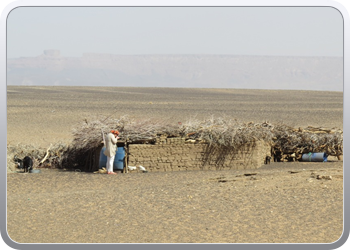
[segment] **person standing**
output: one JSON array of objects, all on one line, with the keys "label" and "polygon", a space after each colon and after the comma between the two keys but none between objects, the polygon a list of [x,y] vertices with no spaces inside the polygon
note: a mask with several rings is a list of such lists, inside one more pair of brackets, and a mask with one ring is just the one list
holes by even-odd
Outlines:
[{"label": "person standing", "polygon": [[103,154],[107,156],[107,162],[106,166],[107,170],[107,174],[112,174],[116,175],[115,171],[114,173],[113,170],[113,165],[117,149],[117,141],[119,138],[119,131],[117,130],[111,130],[106,137],[106,144],[105,146],[106,148]]}]

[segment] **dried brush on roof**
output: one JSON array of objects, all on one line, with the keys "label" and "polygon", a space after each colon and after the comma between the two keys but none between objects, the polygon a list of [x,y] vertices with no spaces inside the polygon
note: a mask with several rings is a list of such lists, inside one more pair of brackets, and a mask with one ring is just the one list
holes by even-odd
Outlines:
[{"label": "dried brush on roof", "polygon": [[247,122],[241,122],[236,120],[223,117],[217,118],[213,116],[205,120],[199,120],[194,118],[182,123],[176,123],[158,119],[138,119],[127,116],[122,116],[118,118],[98,119],[90,121],[86,120],[76,128],[73,131],[74,140],[65,155],[65,163],[74,164],[69,160],[74,158],[75,161],[84,162],[85,166],[92,159],[96,149],[101,145],[104,136],[112,129],[117,129],[120,133],[121,141],[126,141],[130,143],[145,141],[152,143],[158,136],[173,137],[180,137],[193,140],[207,144],[207,156],[219,163],[236,150],[243,146],[250,144],[254,145],[257,140],[263,141],[271,145],[271,147],[283,153],[295,153],[299,154],[311,152],[325,152],[330,155],[342,155],[343,149],[343,135],[341,130],[316,128],[310,127],[303,129],[296,129],[284,124],[272,124],[266,121],[261,123]]},{"label": "dried brush on roof", "polygon": [[304,129],[300,128],[296,129],[285,125],[279,125],[274,128],[273,132],[274,136],[273,141],[274,149],[279,151],[283,153],[296,153],[298,156],[304,153],[315,152],[325,152],[329,155],[338,156],[343,154],[343,134],[342,130],[333,128],[334,129],[328,129],[312,127],[310,126]]}]

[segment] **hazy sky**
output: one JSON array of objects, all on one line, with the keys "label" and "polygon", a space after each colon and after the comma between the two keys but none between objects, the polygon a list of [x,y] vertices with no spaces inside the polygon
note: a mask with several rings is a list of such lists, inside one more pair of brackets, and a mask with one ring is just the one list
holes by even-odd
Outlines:
[{"label": "hazy sky", "polygon": [[39,56],[46,49],[59,49],[62,56],[68,56],[79,57],[84,53],[139,54],[211,54],[293,56],[343,56],[343,20],[341,14],[336,9],[329,7],[19,7],[10,13],[7,20],[7,58]]}]

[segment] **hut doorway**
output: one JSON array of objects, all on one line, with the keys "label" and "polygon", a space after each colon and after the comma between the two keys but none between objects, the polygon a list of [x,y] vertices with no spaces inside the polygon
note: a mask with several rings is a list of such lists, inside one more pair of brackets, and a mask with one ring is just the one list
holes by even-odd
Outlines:
[{"label": "hut doorway", "polygon": [[[113,166],[113,171],[115,171],[124,172],[126,167],[125,168],[127,154],[126,145],[124,142],[118,142],[117,145],[117,150],[114,161]],[[108,157],[104,155],[105,148],[104,146],[100,149],[99,156],[99,169],[106,168],[107,158]]]}]

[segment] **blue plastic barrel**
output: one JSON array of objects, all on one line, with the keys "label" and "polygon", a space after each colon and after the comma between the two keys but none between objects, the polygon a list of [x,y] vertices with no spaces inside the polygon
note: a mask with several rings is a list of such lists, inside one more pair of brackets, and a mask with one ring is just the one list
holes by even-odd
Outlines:
[{"label": "blue plastic barrel", "polygon": [[[113,170],[123,170],[124,166],[125,151],[124,147],[119,147],[116,149],[118,149],[116,153],[113,165]],[[106,168],[107,158],[108,157],[104,155],[105,147],[103,147],[100,152],[99,165],[100,170],[102,167]]]},{"label": "blue plastic barrel", "polygon": [[307,154],[303,154],[302,157],[302,161],[315,162],[327,162],[327,157],[329,156],[325,153],[309,153]]},{"label": "blue plastic barrel", "polygon": [[118,147],[118,150],[117,150],[114,162],[114,168],[112,169],[123,170],[124,166],[125,151],[124,147]]}]

